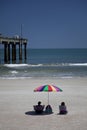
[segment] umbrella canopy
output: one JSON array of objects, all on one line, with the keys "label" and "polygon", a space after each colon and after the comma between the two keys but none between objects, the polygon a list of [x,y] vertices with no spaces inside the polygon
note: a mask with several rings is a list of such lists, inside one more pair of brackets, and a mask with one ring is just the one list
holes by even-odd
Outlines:
[{"label": "umbrella canopy", "polygon": [[61,93],[62,89],[60,89],[60,88],[53,85],[44,85],[39,87],[38,87],[34,89],[34,92],[38,92],[36,91],[43,92],[41,91],[49,92],[53,92],[51,91],[55,92],[59,92],[60,91]]},{"label": "umbrella canopy", "polygon": [[60,88],[53,85],[42,85],[44,86],[40,86],[34,89],[34,92],[41,92],[45,91],[43,92],[48,92],[48,105],[49,103],[49,92],[62,92],[62,88],[61,90]]}]

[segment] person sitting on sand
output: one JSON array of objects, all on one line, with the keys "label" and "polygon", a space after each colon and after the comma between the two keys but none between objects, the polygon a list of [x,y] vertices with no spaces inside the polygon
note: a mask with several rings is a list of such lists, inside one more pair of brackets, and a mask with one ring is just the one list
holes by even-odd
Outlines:
[{"label": "person sitting on sand", "polygon": [[52,109],[51,105],[47,105],[45,111],[45,112],[49,114],[50,113],[52,113]]},{"label": "person sitting on sand", "polygon": [[41,101],[39,101],[37,106],[36,104],[34,107],[35,112],[38,113],[42,113],[44,109],[45,106],[43,105],[41,105]]},{"label": "person sitting on sand", "polygon": [[61,105],[59,105],[59,114],[67,114],[67,109],[65,103],[66,102],[61,102]]}]

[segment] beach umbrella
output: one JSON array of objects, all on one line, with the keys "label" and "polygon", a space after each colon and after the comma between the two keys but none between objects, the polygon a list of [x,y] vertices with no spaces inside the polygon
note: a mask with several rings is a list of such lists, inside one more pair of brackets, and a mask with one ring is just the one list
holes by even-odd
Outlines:
[{"label": "beach umbrella", "polygon": [[44,86],[40,86],[34,89],[34,92],[48,92],[48,105],[49,103],[49,92],[62,92],[62,88],[61,90],[59,87],[52,85],[42,85]]}]

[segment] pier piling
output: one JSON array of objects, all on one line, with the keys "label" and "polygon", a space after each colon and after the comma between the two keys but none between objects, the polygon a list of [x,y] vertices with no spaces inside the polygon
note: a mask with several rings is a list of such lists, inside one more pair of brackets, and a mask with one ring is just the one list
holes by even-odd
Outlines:
[{"label": "pier piling", "polygon": [[[4,44],[4,63],[17,63],[17,59],[16,61],[17,53],[16,55],[17,51],[17,46],[16,48],[17,44],[19,48],[19,54],[18,52],[19,56],[18,55],[19,58],[19,63],[23,63],[24,60],[26,63],[27,55],[27,50],[26,52],[27,46],[27,42],[28,40],[24,38],[16,37],[11,38],[7,37],[0,36],[0,44]],[[24,45],[24,55],[23,57],[22,51],[23,49],[22,48]],[[12,51],[12,55],[11,53]]]}]

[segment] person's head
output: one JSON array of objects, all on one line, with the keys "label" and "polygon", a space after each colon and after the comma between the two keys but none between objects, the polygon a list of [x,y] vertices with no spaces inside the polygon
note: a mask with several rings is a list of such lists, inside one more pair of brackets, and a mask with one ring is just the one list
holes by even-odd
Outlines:
[{"label": "person's head", "polygon": [[38,105],[41,105],[41,101],[40,102],[39,100]]},{"label": "person's head", "polygon": [[61,105],[64,106],[65,104],[65,102],[62,102]]}]

